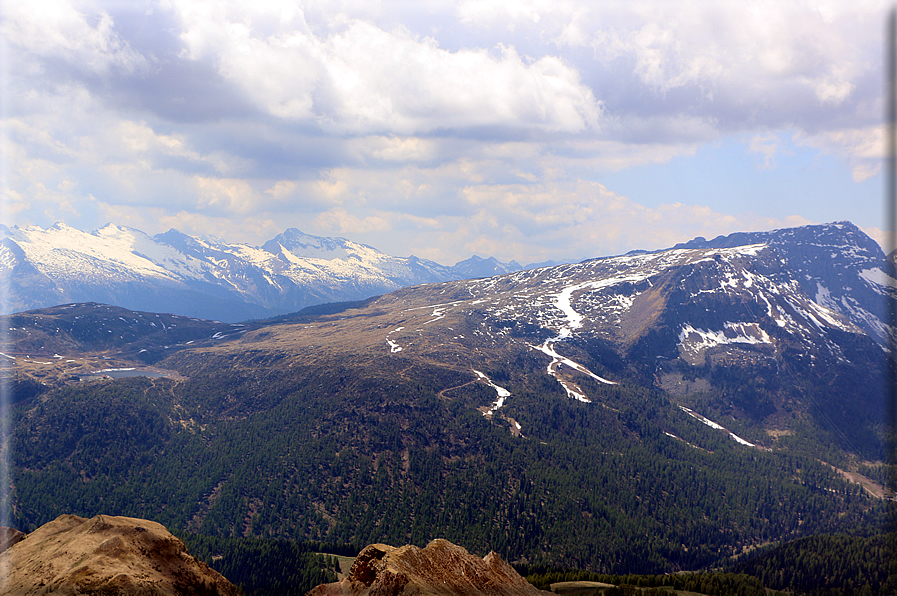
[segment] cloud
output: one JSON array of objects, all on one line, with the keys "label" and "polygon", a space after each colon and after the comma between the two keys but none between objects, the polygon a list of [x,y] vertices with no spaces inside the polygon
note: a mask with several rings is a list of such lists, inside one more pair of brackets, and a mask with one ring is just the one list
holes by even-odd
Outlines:
[{"label": "cloud", "polygon": [[[412,252],[449,263],[475,252],[520,260],[595,256],[751,228],[790,225],[779,206],[802,187],[798,159],[783,167],[788,139],[811,154],[833,155],[859,186],[877,173],[881,164],[880,7],[869,2],[745,3],[614,1],[597,4],[571,0],[463,1],[424,0],[411,10],[403,3],[162,0],[146,4],[60,0],[36,4],[4,4],[0,31],[9,50],[4,151],[9,165],[4,188],[5,213],[19,222],[46,225],[61,217],[86,230],[114,220],[154,233],[169,227],[259,244],[291,225],[316,234],[343,234],[396,254]],[[775,175],[784,190],[765,192],[755,214],[736,209],[693,180],[682,180],[672,196],[623,196],[608,180],[624,184],[631,168],[648,181],[627,188],[665,188],[696,154],[709,167],[708,180],[748,172],[747,181]],[[836,198],[821,196],[813,201],[843,202],[843,186]]]},{"label": "cloud", "polygon": [[611,113],[625,106],[644,114],[702,113],[712,115],[728,132],[755,123],[775,129],[794,123],[808,127],[841,106],[862,102],[861,83],[868,75],[877,76],[883,27],[883,12],[880,2],[858,0],[849,4],[838,2],[723,3],[707,1],[663,2],[640,0],[594,4],[572,2],[548,3],[541,0],[514,2],[467,0],[458,7],[461,21],[482,31],[496,28],[515,31],[515,39],[550,39],[559,48],[590,48],[596,61],[588,81]]},{"label": "cloud", "polygon": [[862,227],[863,231],[878,243],[881,248],[887,253],[891,252],[895,247],[888,249],[889,238],[889,234],[884,230],[878,227],[871,226],[869,227]]},{"label": "cloud", "polygon": [[255,28],[252,9],[245,3],[219,4],[174,3],[184,28],[181,35],[188,59],[214,59],[221,75],[242,89],[262,111],[282,119],[314,123],[326,130],[362,133],[420,134],[445,129],[495,127],[574,133],[598,127],[602,108],[590,89],[581,82],[578,71],[557,56],[545,55],[531,61],[519,55],[513,47],[497,44],[494,51],[487,49],[443,50],[434,38],[417,36],[401,25],[385,30],[367,21],[348,18],[335,30],[316,34],[299,9],[282,18],[290,27]]},{"label": "cloud", "polygon": [[131,73],[148,67],[149,62],[116,33],[113,19],[107,12],[87,2],[73,3],[62,0],[36,0],[28,2],[3,2],[2,7],[2,23],[0,31],[7,43],[24,51],[24,55],[60,61],[80,71],[97,75],[106,75],[112,72]]},{"label": "cloud", "polygon": [[884,130],[882,125],[875,125],[859,128],[832,129],[820,132],[812,135],[800,132],[796,133],[793,140],[796,144],[815,148],[838,158],[849,165],[854,182],[861,182],[879,173],[885,154]]},{"label": "cloud", "polygon": [[734,214],[721,213],[706,205],[690,205],[677,202],[648,207],[616,193],[596,182],[579,180],[563,182],[507,185],[472,186],[464,190],[464,197],[477,211],[456,228],[465,232],[452,240],[470,250],[492,247],[490,253],[505,259],[522,258],[533,262],[570,257],[585,258],[626,252],[634,248],[653,249],[663,248],[699,236],[712,237],[737,231],[759,230],[812,223],[799,216],[783,219],[770,218],[750,213]]},{"label": "cloud", "polygon": [[392,230],[392,226],[385,217],[375,216],[360,217],[341,208],[335,208],[319,214],[314,220],[313,224],[317,230],[322,230],[326,233],[332,235],[342,234],[355,235],[373,232],[380,232]]},{"label": "cloud", "polygon": [[769,133],[761,133],[752,136],[748,142],[748,151],[752,153],[756,153],[762,156],[763,162],[760,167],[763,169],[770,169],[776,167],[775,157],[779,148],[779,139],[777,135]]},{"label": "cloud", "polygon": [[253,211],[257,203],[257,197],[251,185],[243,179],[210,178],[198,176],[193,179],[198,191],[198,201],[197,208],[201,211],[224,213],[231,215],[244,215]]},{"label": "cloud", "polygon": [[287,180],[280,180],[263,192],[267,193],[274,197],[275,199],[282,200],[294,195],[298,185],[295,182]]}]

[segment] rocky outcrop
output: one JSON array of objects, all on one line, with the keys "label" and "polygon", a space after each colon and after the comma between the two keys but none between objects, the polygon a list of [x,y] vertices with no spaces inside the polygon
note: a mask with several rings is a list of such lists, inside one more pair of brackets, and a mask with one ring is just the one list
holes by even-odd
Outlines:
[{"label": "rocky outcrop", "polygon": [[372,544],[361,551],[346,578],[339,582],[319,586],[309,592],[307,596],[520,596],[539,596],[549,594],[533,587],[496,553],[491,552],[484,558],[480,559],[463,548],[443,539],[432,540],[424,549],[413,546],[392,547],[384,544]]},{"label": "rocky outcrop", "polygon": [[182,594],[236,596],[239,591],[221,575],[190,555],[183,543],[158,523],[141,519],[100,515],[89,519],[71,515],[63,515],[27,535],[0,555],[0,593],[9,596],[19,596],[43,594],[66,595],[128,595],[149,596]]},{"label": "rocky outcrop", "polygon": [[16,529],[4,526],[0,526],[0,554],[23,539],[25,535],[24,533]]}]

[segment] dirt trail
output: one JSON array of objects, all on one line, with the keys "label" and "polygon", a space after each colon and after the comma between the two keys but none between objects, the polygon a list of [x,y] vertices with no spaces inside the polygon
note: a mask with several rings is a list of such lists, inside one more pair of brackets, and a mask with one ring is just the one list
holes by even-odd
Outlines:
[{"label": "dirt trail", "polygon": [[462,384],[451,387],[446,388],[442,390],[437,393],[438,397],[445,398],[445,394],[446,392],[461,388],[475,383],[481,379],[476,378],[472,380]]}]

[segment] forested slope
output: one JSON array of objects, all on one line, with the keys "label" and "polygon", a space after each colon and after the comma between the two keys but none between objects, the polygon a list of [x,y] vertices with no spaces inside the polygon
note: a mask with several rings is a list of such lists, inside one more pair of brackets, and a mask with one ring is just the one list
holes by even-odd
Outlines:
[{"label": "forested slope", "polygon": [[[812,459],[747,448],[689,417],[658,392],[626,387],[606,387],[606,408],[559,398],[557,388],[517,389],[508,414],[528,429],[525,438],[510,434],[507,422],[487,419],[474,407],[492,401],[486,386],[469,385],[439,398],[437,387],[454,387],[464,380],[423,369],[418,381],[397,376],[377,363],[370,376],[347,376],[336,363],[329,367],[292,367],[196,374],[186,382],[138,378],[44,393],[15,417],[15,513],[21,524],[32,527],[67,510],[87,515],[103,511],[151,517],[171,527],[221,535],[278,536],[295,539],[361,543],[421,544],[440,536],[479,552],[499,551],[512,560],[547,561],[617,573],[642,573],[701,567],[752,544],[863,524],[874,504],[857,485],[847,484],[830,468]],[[211,385],[227,389],[212,394]]]}]

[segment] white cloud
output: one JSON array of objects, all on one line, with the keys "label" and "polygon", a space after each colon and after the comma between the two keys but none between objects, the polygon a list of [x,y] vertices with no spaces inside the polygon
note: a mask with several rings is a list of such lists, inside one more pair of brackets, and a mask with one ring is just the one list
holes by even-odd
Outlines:
[{"label": "white cloud", "polygon": [[104,10],[89,2],[74,3],[63,0],[31,0],[27,2],[4,2],[0,8],[2,16],[0,31],[7,43],[25,50],[28,55],[58,59],[78,69],[104,76],[113,70],[128,73],[147,67],[149,62],[116,33],[112,17]]},{"label": "white cloud", "polygon": [[339,29],[316,35],[298,11],[291,17],[292,30],[268,34],[253,27],[251,10],[242,10],[243,4],[199,11],[192,4],[177,4],[184,27],[182,37],[193,60],[213,54],[221,74],[240,87],[263,111],[284,119],[315,122],[326,129],[356,133],[380,132],[404,135],[438,130],[487,126],[570,132],[592,129],[598,125],[602,108],[590,89],[581,82],[578,70],[555,56],[546,55],[532,61],[519,55],[512,47],[498,45],[495,52],[484,49],[443,50],[433,37],[419,37],[400,25],[388,31],[360,19],[347,19]]},{"label": "white cloud", "polygon": [[[72,224],[89,229],[113,220],[155,233],[169,227],[259,244],[292,225],[317,234],[343,234],[398,254],[415,253],[449,263],[477,253],[530,261],[666,246],[695,236],[786,225],[805,220],[730,212],[711,196],[694,196],[685,179],[675,195],[698,205],[621,195],[591,181],[635,167],[647,177],[668,175],[700,150],[702,160],[727,140],[742,140],[746,150],[705,162],[738,173],[744,160],[772,169],[790,137],[794,144],[834,156],[860,183],[877,173],[881,164],[880,7],[864,2],[713,3],[709,2],[588,2],[533,0],[416,3],[414,12],[383,2],[162,1],[149,5],[154,21],[111,2],[5,3],[0,27],[15,63],[5,91],[11,115],[4,125],[8,171],[4,196],[6,211],[22,223],[52,224],[47,218],[76,218]],[[773,173],[782,179],[794,175],[781,166]],[[134,33],[150,23],[165,30]]]},{"label": "white cloud", "polygon": [[14,221],[14,217],[27,210],[31,207],[30,201],[14,190],[8,188],[4,188],[0,197],[0,220],[5,224]]},{"label": "white cloud", "polygon": [[292,196],[295,192],[297,188],[297,184],[295,182],[288,180],[280,180],[263,192],[269,194],[278,200],[283,200]]},{"label": "white cloud", "polygon": [[862,227],[863,231],[878,243],[881,248],[886,252],[890,252],[893,248],[889,250],[887,246],[889,241],[888,234],[886,231],[878,227],[872,226],[868,227]]},{"label": "white cloud", "polygon": [[240,179],[212,178],[200,176],[196,176],[193,181],[196,186],[198,198],[197,208],[202,211],[221,212],[231,215],[247,215],[257,208],[258,198],[252,187],[247,181]]},{"label": "white cloud", "polygon": [[509,2],[466,0],[459,9],[462,21],[472,26],[508,28],[551,39],[560,47],[579,46],[592,47],[595,57],[606,64],[614,76],[633,77],[664,99],[671,90],[693,87],[703,103],[729,104],[741,114],[743,102],[752,102],[758,110],[756,117],[763,119],[762,109],[788,101],[803,103],[838,105],[849,100],[859,80],[879,61],[884,12],[881,3],[869,0],[854,2],[730,2],[706,1],[660,2],[641,0],[587,4],[571,2],[551,3],[540,0]]},{"label": "white cloud", "polygon": [[394,254],[414,254],[450,265],[474,254],[496,256],[501,259],[533,262],[563,258],[583,258],[622,253],[635,248],[662,248],[699,236],[711,237],[736,231],[769,229],[812,223],[801,216],[779,219],[746,213],[735,216],[718,212],[708,206],[671,203],[648,208],[597,183],[581,181],[551,183],[471,186],[465,189],[463,198],[471,212],[463,214],[436,214],[432,217],[413,216],[398,209],[386,209],[382,204],[350,209],[337,205],[306,218],[284,220],[264,211],[238,221],[227,215],[135,207],[101,203],[99,209],[108,220],[150,231],[162,231],[171,227],[190,233],[259,245],[291,224],[313,234],[346,236]]},{"label": "white cloud", "polygon": [[776,167],[775,157],[779,148],[779,139],[777,135],[770,133],[758,133],[750,138],[748,142],[748,151],[759,154],[763,157],[762,169],[770,169]]},{"label": "white cloud", "polygon": [[438,140],[411,136],[401,136],[371,135],[371,136],[351,138],[347,142],[352,152],[364,160],[372,158],[389,162],[425,162],[438,157],[440,144]]},{"label": "white cloud", "polygon": [[883,126],[878,125],[859,128],[831,129],[811,135],[799,132],[794,135],[794,142],[799,145],[813,147],[838,158],[850,167],[854,181],[861,182],[875,175],[880,171],[883,160],[885,147]]},{"label": "white cloud", "polygon": [[315,228],[329,235],[354,235],[390,231],[393,227],[385,217],[373,215],[362,218],[341,208],[335,208],[319,214],[313,221]]},{"label": "white cloud", "polygon": [[737,231],[759,230],[812,223],[802,217],[779,219],[749,213],[735,214],[721,213],[706,205],[689,205],[678,202],[646,207],[595,182],[579,180],[551,183],[471,186],[464,190],[464,198],[476,208],[476,214],[458,225],[453,241],[470,250],[492,247],[488,253],[504,259],[524,259],[533,262],[554,258],[577,257],[584,258],[625,252],[634,248],[653,249],[667,247],[699,236],[712,237]]}]

